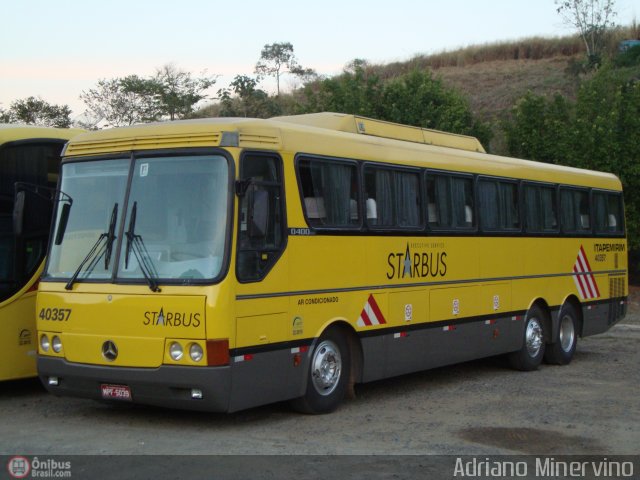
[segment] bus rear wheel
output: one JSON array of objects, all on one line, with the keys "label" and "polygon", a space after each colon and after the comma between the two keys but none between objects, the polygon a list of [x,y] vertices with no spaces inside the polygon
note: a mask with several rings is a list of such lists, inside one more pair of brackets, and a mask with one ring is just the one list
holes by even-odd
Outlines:
[{"label": "bus rear wheel", "polygon": [[565,304],[560,311],[558,331],[556,336],[551,344],[547,345],[544,358],[547,363],[559,365],[565,365],[571,362],[577,346],[577,317],[576,312],[573,306],[569,304]]},{"label": "bus rear wheel", "polygon": [[536,370],[541,363],[544,356],[545,350],[543,319],[545,314],[539,306],[535,305],[529,309],[525,318],[523,345],[521,349],[508,355],[508,358],[512,367],[518,370],[525,371],[531,371]]},{"label": "bus rear wheel", "polygon": [[350,353],[346,337],[336,327],[326,331],[320,338],[312,353],[308,374],[306,391],[303,397],[293,400],[292,404],[295,409],[304,413],[310,413],[314,414],[329,413],[335,410],[344,398],[347,390],[350,371]]}]

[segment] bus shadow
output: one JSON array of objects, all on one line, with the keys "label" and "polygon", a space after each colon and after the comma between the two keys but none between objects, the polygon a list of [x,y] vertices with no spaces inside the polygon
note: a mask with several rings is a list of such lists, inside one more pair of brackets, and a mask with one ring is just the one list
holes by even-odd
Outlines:
[{"label": "bus shadow", "polygon": [[0,398],[19,397],[24,397],[36,395],[46,395],[47,392],[38,378],[30,378],[26,379],[11,380],[0,382]]}]

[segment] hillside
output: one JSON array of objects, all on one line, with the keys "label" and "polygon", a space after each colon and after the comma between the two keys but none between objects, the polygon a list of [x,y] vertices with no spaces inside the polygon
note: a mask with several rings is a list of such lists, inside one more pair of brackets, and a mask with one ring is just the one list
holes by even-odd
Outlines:
[{"label": "hillside", "polygon": [[[577,35],[561,37],[536,37],[471,46],[451,51],[446,51],[430,55],[417,55],[408,61],[369,66],[370,71],[374,72],[384,79],[389,79],[409,72],[414,69],[429,69],[449,87],[453,87],[466,96],[475,115],[491,124],[494,136],[491,144],[487,146],[492,153],[507,154],[500,122],[509,116],[516,101],[530,91],[539,95],[552,96],[558,93],[571,99],[575,97],[583,75],[571,73],[584,58],[584,45]],[[616,54],[619,42],[624,39],[640,38],[640,30],[637,24],[626,27],[618,27],[610,32],[605,49],[605,56],[612,56]]]}]

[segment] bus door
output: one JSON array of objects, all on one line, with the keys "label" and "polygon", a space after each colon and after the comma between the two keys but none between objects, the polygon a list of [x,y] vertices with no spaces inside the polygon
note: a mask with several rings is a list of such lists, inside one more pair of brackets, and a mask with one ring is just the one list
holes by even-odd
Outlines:
[{"label": "bus door", "polygon": [[231,353],[231,364],[235,371],[231,401],[234,409],[244,407],[236,402],[252,402],[256,394],[267,401],[277,401],[291,389],[287,371],[291,367],[290,349],[285,348],[289,333],[288,322],[289,299],[286,295],[277,295],[289,289],[289,277],[287,256],[283,254],[286,242],[285,200],[281,159],[276,154],[244,152],[240,162],[240,177],[236,189],[239,205],[238,235],[236,259],[236,274],[238,282],[236,309],[236,329],[235,348]]}]

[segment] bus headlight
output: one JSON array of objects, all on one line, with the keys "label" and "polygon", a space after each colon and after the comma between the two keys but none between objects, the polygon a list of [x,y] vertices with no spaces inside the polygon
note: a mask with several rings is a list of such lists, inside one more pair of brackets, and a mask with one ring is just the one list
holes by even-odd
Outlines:
[{"label": "bus headlight", "polygon": [[193,342],[190,346],[189,351],[190,356],[192,361],[196,362],[200,362],[202,360],[203,356],[203,351],[202,347],[198,344]]},{"label": "bus headlight", "polygon": [[169,349],[170,357],[175,361],[179,361],[183,356],[183,349],[181,345],[177,342],[172,342]]},{"label": "bus headlight", "polygon": [[49,339],[47,335],[46,334],[42,334],[40,338],[40,346],[43,352],[48,352],[50,345]]},{"label": "bus headlight", "polygon": [[54,335],[51,341],[51,346],[54,352],[59,354],[62,350],[62,342],[60,338],[56,335],[55,337]]}]

